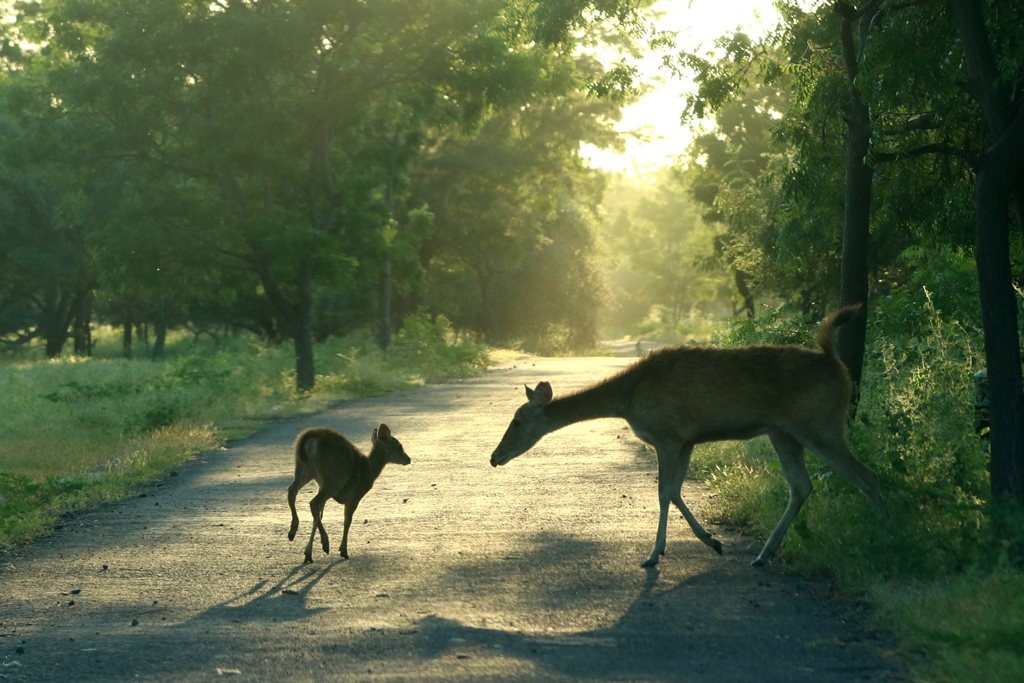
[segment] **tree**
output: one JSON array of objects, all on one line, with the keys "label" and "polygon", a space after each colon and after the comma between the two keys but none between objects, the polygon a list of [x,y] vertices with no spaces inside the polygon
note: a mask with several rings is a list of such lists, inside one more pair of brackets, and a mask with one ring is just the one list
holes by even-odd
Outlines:
[{"label": "tree", "polygon": [[[569,70],[548,71],[550,58],[570,54],[575,33],[591,15],[630,21],[638,5],[617,0],[528,2],[492,0],[467,6],[457,0],[350,2],[331,0],[227,0],[210,3],[144,0],[127,5],[113,1],[55,0],[22,5],[21,25],[39,48],[36,59],[44,74],[42,91],[56,114],[78,132],[95,170],[138,169],[116,177],[168,177],[172,187],[196,193],[181,200],[191,218],[170,221],[190,243],[252,272],[273,311],[274,327],[295,346],[297,388],[312,388],[315,378],[312,346],[319,303],[332,298],[340,308],[373,312],[386,345],[392,293],[416,281],[416,274],[397,282],[394,258],[423,241],[409,232],[430,227],[420,204],[411,204],[410,164],[453,129],[468,138],[505,108],[588,84]],[[98,206],[96,215],[113,222],[129,215],[116,207]],[[613,93],[622,70],[590,79]],[[142,190],[125,187],[108,193],[120,202]],[[128,276],[117,280],[136,294]]]},{"label": "tree", "polygon": [[[963,52],[968,79],[967,90],[981,107],[988,128],[991,145],[979,161],[976,188],[976,260],[979,279],[991,408],[991,476],[993,497],[1012,501],[1018,509],[1024,506],[1024,399],[1021,366],[1020,338],[1009,251],[1008,207],[1016,200],[1018,220],[1024,226],[1024,106],[1010,97],[1006,75],[1002,73],[999,65],[1008,63],[1008,57],[997,57],[991,41],[981,4],[964,0],[949,0]],[[1019,70],[1024,63],[1016,61],[1015,65]]]}]

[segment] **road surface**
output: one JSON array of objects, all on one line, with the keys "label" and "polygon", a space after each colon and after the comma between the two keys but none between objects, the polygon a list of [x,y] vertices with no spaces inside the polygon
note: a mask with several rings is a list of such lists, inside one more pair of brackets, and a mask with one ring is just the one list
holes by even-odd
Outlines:
[{"label": "road surface", "polygon": [[[533,450],[499,469],[487,462],[514,409],[524,400],[522,385],[548,379],[558,395],[610,374],[633,361],[623,358],[544,359],[523,357],[497,366],[477,378],[422,387],[392,396],[343,402],[318,415],[281,423],[218,451],[203,454],[140,495],[67,520],[49,538],[0,555],[0,681],[577,681],[905,681],[886,637],[870,632],[856,606],[830,599],[827,585],[748,566],[762,542],[710,525],[726,549],[720,557],[694,538],[676,513],[670,520],[667,555],[654,571],[639,567],[653,541],[657,519],[656,464],[620,420],[600,420],[568,427],[545,438]],[[300,531],[289,544],[286,488],[291,478],[291,442],[301,429],[320,424],[340,431],[366,450],[372,428],[383,420],[413,457],[410,467],[388,466],[358,509],[349,542],[351,560],[340,560],[341,507],[330,501],[324,519],[333,544],[330,557],[315,547],[314,564],[302,564],[314,483],[299,495]],[[686,484],[684,495],[700,518],[707,520],[715,505],[697,485]]]}]

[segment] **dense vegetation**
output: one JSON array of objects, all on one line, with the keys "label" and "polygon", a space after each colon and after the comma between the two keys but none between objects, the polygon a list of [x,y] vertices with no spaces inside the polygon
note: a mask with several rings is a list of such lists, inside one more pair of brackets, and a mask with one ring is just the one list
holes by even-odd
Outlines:
[{"label": "dense vegetation", "polygon": [[[548,351],[586,350],[602,332],[678,340],[715,334],[715,343],[808,342],[821,315],[841,304],[864,302],[867,314],[842,330],[837,346],[858,383],[858,406],[850,424],[853,448],[879,473],[891,509],[888,535],[867,513],[863,500],[820,468],[813,475],[817,489],[783,546],[781,560],[799,571],[831,573],[844,590],[864,591],[908,647],[920,649],[927,680],[1023,679],[1024,423],[1019,319],[1024,204],[1024,4],[997,0],[776,2],[781,24],[768,36],[726,35],[707,50],[675,48],[643,23],[649,3],[618,0],[225,0],[30,0],[1,4],[0,43],[0,341],[4,348],[0,542],[30,537],[67,509],[125,490],[275,406],[312,408],[347,392],[376,391],[423,375],[422,367],[457,373],[480,364],[480,342]],[[662,49],[669,65],[698,84],[685,116],[715,122],[696,136],[684,159],[653,182],[606,178],[581,160],[580,143],[615,146],[614,121],[635,92],[630,67],[604,59],[610,49]],[[694,466],[720,492],[725,517],[763,531],[777,516],[785,486],[766,444],[706,446]],[[982,369],[990,378],[991,427],[983,441],[975,431],[972,377]],[[30,418],[44,413],[64,440],[51,461],[17,456],[42,451]],[[45,499],[57,502],[24,528],[10,522]],[[216,408],[222,391],[246,401]],[[119,329],[116,347],[98,333]]]},{"label": "dense vegetation", "polygon": [[[384,349],[396,324],[421,307],[495,343],[593,345],[597,302],[591,252],[600,178],[580,161],[580,142],[602,145],[613,139],[610,127],[631,90],[628,67],[604,65],[576,44],[630,43],[640,26],[634,2],[415,1],[231,0],[203,3],[180,0],[52,0],[16,3],[15,20],[0,27],[0,244],[0,338],[7,345],[43,339],[47,356],[89,353],[92,323],[120,325],[127,355],[140,326],[154,335],[153,354],[162,354],[167,330],[186,326],[198,333],[242,329],[294,344],[296,386],[309,390],[316,382],[313,342],[362,328],[374,328]],[[606,29],[582,35],[584,19]]]}]

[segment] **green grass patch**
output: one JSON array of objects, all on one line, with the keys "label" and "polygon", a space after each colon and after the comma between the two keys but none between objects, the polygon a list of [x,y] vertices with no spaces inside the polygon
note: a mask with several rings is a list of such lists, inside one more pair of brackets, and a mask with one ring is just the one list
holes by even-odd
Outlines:
[{"label": "green grass patch", "polygon": [[994,683],[1014,683],[1024,680],[1024,657],[1021,652],[1024,641],[1024,576],[1018,571],[1002,568],[990,572],[969,572],[920,583],[886,583],[869,591],[883,621],[901,635],[905,649],[916,655],[915,677],[935,683],[958,683],[962,681],[984,681]]},{"label": "green grass patch", "polygon": [[0,548],[28,541],[46,532],[64,515],[123,497],[167,473],[197,453],[255,431],[273,421],[317,411],[338,400],[390,392],[421,383],[480,372],[487,362],[486,348],[471,342],[456,342],[446,320],[417,315],[409,318],[386,353],[376,348],[370,334],[357,334],[316,346],[317,380],[315,390],[300,394],[294,390],[293,352],[290,345],[269,346],[245,335],[196,345],[182,338],[170,347],[163,362],[106,358],[35,361],[8,358],[0,367],[0,413],[6,417],[0,426]]}]

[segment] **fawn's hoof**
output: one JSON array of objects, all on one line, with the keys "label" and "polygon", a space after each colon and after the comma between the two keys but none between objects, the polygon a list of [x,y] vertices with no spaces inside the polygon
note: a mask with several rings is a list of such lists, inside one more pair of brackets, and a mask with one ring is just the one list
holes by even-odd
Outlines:
[{"label": "fawn's hoof", "polygon": [[723,551],[722,544],[718,540],[713,538],[709,538],[708,543],[710,546],[717,554],[722,555]]},{"label": "fawn's hoof", "polygon": [[306,554],[304,558],[304,564],[308,564],[313,562],[312,556],[310,554]]},{"label": "fawn's hoof", "polygon": [[770,559],[764,558],[760,556],[750,563],[752,567],[760,568],[769,565]]}]

